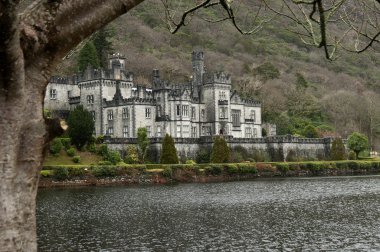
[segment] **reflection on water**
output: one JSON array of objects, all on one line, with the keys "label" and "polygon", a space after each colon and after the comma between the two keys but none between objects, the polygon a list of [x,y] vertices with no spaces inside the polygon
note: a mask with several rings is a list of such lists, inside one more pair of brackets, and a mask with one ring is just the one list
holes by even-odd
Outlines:
[{"label": "reflection on water", "polygon": [[210,251],[314,251],[318,250],[339,251],[367,251],[380,249],[380,177],[338,177],[324,178],[267,180],[210,184],[182,184],[174,186],[128,187],[97,187],[53,189],[40,190],[37,199],[37,221],[39,251]]}]

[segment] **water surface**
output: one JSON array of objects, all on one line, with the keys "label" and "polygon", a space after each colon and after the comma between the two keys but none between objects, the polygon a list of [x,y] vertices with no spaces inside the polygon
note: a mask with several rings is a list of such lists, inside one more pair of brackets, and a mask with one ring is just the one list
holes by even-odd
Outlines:
[{"label": "water surface", "polygon": [[380,177],[374,176],[362,177],[276,179],[210,184],[183,184],[172,186],[126,187],[94,187],[51,189],[40,190],[37,199],[37,222],[39,251],[321,251],[380,251]]}]

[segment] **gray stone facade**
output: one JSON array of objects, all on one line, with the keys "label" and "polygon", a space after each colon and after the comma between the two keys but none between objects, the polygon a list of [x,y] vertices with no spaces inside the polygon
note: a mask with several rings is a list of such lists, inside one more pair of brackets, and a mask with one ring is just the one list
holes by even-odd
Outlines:
[{"label": "gray stone facade", "polygon": [[125,70],[126,62],[124,57],[118,53],[109,57],[108,69],[93,69],[89,68],[82,74],[69,77],[53,77],[48,86],[45,97],[45,108],[60,115],[80,104],[92,113],[95,121],[95,135],[108,135],[113,138],[136,138],[138,127],[146,127],[150,138],[156,137],[161,138],[167,133],[176,138],[187,138],[196,139],[204,136],[223,135],[235,138],[261,138],[262,134],[261,119],[261,105],[258,101],[242,99],[237,92],[232,90],[232,78],[224,72],[212,73],[206,73],[204,65],[204,52],[198,51],[192,53],[192,63],[193,73],[191,82],[180,84],[173,84],[160,78],[159,70],[153,70],[151,89],[134,84],[132,73]]}]

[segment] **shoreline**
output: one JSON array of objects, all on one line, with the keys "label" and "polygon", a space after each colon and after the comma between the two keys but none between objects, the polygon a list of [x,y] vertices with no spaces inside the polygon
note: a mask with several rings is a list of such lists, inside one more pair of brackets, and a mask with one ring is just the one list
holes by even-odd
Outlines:
[{"label": "shoreline", "polygon": [[167,185],[181,183],[211,183],[241,181],[250,181],[271,178],[327,177],[348,176],[373,175],[380,175],[380,161],[339,161],[335,162],[331,161],[325,162],[306,162],[284,163],[255,163],[184,165],[132,165],[110,166],[87,166],[83,165],[63,166],[45,166],[41,173],[38,188],[45,188],[85,186],[134,185]]}]

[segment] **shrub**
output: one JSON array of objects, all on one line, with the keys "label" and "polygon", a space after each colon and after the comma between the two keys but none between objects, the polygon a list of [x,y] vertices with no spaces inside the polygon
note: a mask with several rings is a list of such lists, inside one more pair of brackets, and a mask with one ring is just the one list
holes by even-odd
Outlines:
[{"label": "shrub", "polygon": [[63,147],[61,140],[59,138],[55,138],[52,142],[50,146],[50,152],[53,154],[59,154]]},{"label": "shrub", "polygon": [[68,156],[73,157],[74,157],[76,152],[75,150],[76,149],[72,147],[68,149],[67,150],[66,152]]},{"label": "shrub", "polygon": [[81,159],[80,160],[80,156],[74,156],[72,159],[73,162],[76,163],[80,163]]},{"label": "shrub", "polygon": [[67,150],[70,148],[71,144],[71,139],[69,138],[60,138],[60,140],[62,144],[66,151]]},{"label": "shrub", "polygon": [[68,172],[70,177],[74,177],[83,176],[85,173],[85,168],[83,167],[68,167]]},{"label": "shrub", "polygon": [[113,164],[109,161],[100,161],[99,160],[98,165],[111,165]]},{"label": "shrub", "polygon": [[59,180],[64,180],[68,178],[69,173],[67,168],[65,167],[57,166],[59,167],[54,167],[53,170],[53,178]]},{"label": "shrub", "polygon": [[115,165],[121,161],[120,153],[117,151],[112,151],[108,150],[108,152],[105,158],[105,160],[110,162]]},{"label": "shrub", "polygon": [[41,170],[40,174],[41,174],[42,177],[50,177],[52,175],[52,171],[50,170]]},{"label": "shrub", "polygon": [[227,163],[229,160],[229,154],[230,152],[226,142],[224,138],[220,136],[216,136],[214,139],[214,142],[211,155],[211,162],[214,163]]},{"label": "shrub", "polygon": [[210,161],[211,154],[211,150],[208,148],[204,147],[200,149],[197,153],[196,158],[196,162],[199,163],[209,163]]},{"label": "shrub", "polygon": [[330,154],[331,160],[345,160],[346,158],[346,152],[344,144],[343,145],[342,139],[338,138],[337,138],[333,140]]},{"label": "shrub", "polygon": [[239,169],[239,172],[242,174],[254,174],[258,172],[256,167],[255,164],[252,164],[248,163],[246,164],[240,164],[238,165]]},{"label": "shrub", "polygon": [[190,159],[191,160],[186,160],[186,164],[189,164],[194,165],[197,163],[195,161]]},{"label": "shrub", "polygon": [[172,172],[173,174],[172,168],[170,166],[166,166],[162,172],[163,176],[166,177],[171,178],[172,176]]},{"label": "shrub", "polygon": [[124,162],[128,164],[135,164],[139,163],[138,153],[137,149],[135,145],[128,145],[126,149],[126,153],[127,152],[125,159],[124,157]]},{"label": "shrub", "polygon": [[117,175],[117,170],[115,166],[94,166],[96,167],[92,167],[91,171],[94,176],[97,177],[113,177]]},{"label": "shrub", "polygon": [[162,164],[178,164],[179,160],[178,159],[177,150],[176,150],[173,138],[168,134],[166,134],[163,140],[162,147],[161,157],[160,162]]},{"label": "shrub", "polygon": [[217,165],[213,165],[211,166],[207,166],[205,167],[205,171],[206,175],[211,175],[216,176],[221,174],[223,170],[222,166]]},{"label": "shrub", "polygon": [[96,151],[96,145],[93,143],[89,144],[86,146],[87,151],[94,153],[96,153],[97,149]]},{"label": "shrub", "polygon": [[104,144],[103,144],[99,146],[98,153],[100,155],[104,158],[107,157],[108,153],[108,146]]},{"label": "shrub", "polygon": [[238,165],[233,164],[229,164],[225,166],[226,170],[227,173],[230,174],[235,174],[239,172],[239,170],[237,166]]},{"label": "shrub", "polygon": [[350,151],[348,155],[348,159],[351,160],[356,160],[356,153],[354,151]]},{"label": "shrub", "polygon": [[105,136],[101,135],[97,137],[95,141],[97,145],[98,144],[102,144],[104,141],[104,137]]},{"label": "shrub", "polygon": [[277,163],[276,166],[277,169],[282,172],[285,173],[288,171],[289,171],[289,164],[285,163]]},{"label": "shrub", "polygon": [[360,168],[359,163],[356,161],[351,161],[347,163],[348,168],[353,169],[351,170],[356,170]]}]

